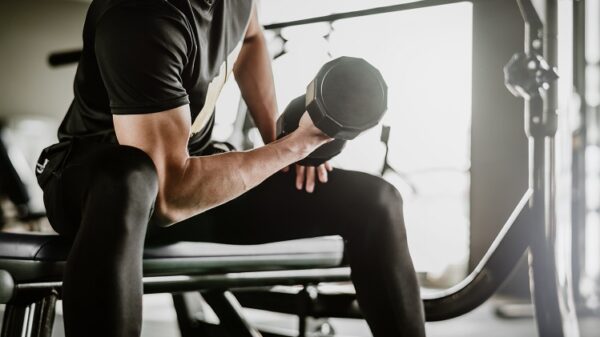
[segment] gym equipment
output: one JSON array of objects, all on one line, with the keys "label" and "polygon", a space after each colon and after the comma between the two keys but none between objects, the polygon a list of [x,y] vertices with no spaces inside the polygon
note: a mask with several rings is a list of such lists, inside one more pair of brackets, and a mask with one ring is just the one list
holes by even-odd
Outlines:
[{"label": "gym equipment", "polygon": [[[334,236],[321,238],[300,240],[260,245],[238,246],[209,243],[196,243],[186,242],[146,247],[144,253],[144,293],[176,293],[201,289],[215,294],[211,298],[220,305],[212,307],[222,320],[225,316],[229,322],[242,321],[241,314],[227,305],[235,305],[235,300],[229,297],[221,298],[229,288],[266,286],[281,284],[291,285],[330,280],[325,273],[321,273],[318,269],[340,266],[343,255],[343,242]],[[33,337],[51,337],[55,302],[61,295],[61,282],[64,265],[71,243],[57,235],[0,233],[0,303],[7,303],[0,337],[24,336]],[[243,327],[237,326],[238,331],[234,329],[232,336],[245,336]],[[224,336],[220,334],[206,336]],[[346,276],[336,278],[342,280]]]},{"label": "gym equipment", "polygon": [[350,57],[341,57],[328,62],[320,69],[315,78],[307,87],[307,92],[291,101],[277,121],[277,133],[279,138],[291,133],[298,127],[299,121],[305,111],[309,114],[315,126],[329,136],[335,139],[317,149],[298,163],[304,165],[317,166],[335,156],[341,152],[347,140],[352,140],[362,132],[376,125],[380,121],[387,109],[387,86],[382,76],[378,70],[363,59]]},{"label": "gym equipment", "polygon": [[[474,309],[488,299],[503,284],[524,253],[528,253],[535,312],[540,337],[579,337],[573,311],[572,290],[568,274],[570,261],[561,261],[561,268],[557,268],[556,235],[554,175],[554,136],[557,128],[556,111],[556,87],[552,80],[539,81],[527,72],[506,79],[512,89],[525,88],[525,130],[529,140],[530,172],[529,187],[486,254],[474,271],[458,285],[445,291],[423,294],[427,321],[453,318]],[[257,336],[258,332],[247,324],[240,313],[238,300],[245,306],[295,313],[302,319],[308,316],[361,317],[353,292],[326,293],[309,286],[326,282],[349,281],[349,269],[339,267],[342,246],[339,240],[335,252],[311,242],[305,250],[294,246],[281,246],[275,251],[262,251],[260,246],[246,252],[235,246],[220,246],[218,250],[210,244],[176,244],[164,247],[147,247],[144,257],[144,293],[198,291],[209,292],[205,299],[227,325],[222,328],[234,336]],[[0,233],[0,303],[7,303],[1,336],[50,336],[55,301],[60,295],[62,270],[69,243],[56,236]],[[549,70],[556,64],[557,0],[545,0],[544,26],[530,0],[517,0],[527,29],[525,54],[526,58],[545,59]],[[221,337],[223,333],[198,333],[203,327],[187,313],[193,308],[186,300],[176,295],[175,302],[183,337],[197,335]],[[441,1],[426,0],[360,12],[364,15],[463,1]],[[312,22],[335,20],[360,15],[354,12],[286,24],[297,25]],[[273,285],[296,285],[302,290],[294,294],[267,290]],[[512,74],[520,70],[509,65],[507,71]],[[236,288],[237,301],[227,290]],[[281,22],[276,28],[287,25]]]}]

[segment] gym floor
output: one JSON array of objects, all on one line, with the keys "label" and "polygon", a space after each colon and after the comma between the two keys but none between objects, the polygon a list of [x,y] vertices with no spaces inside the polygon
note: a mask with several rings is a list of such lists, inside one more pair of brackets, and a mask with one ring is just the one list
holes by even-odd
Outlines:
[{"label": "gym floor", "polygon": [[[492,299],[474,311],[461,317],[446,321],[427,323],[428,337],[456,337],[475,336],[498,337],[529,337],[537,335],[533,319],[528,318],[522,319],[500,319],[494,313],[496,306],[502,302],[498,299]],[[174,337],[179,336],[175,314],[172,308],[172,303],[169,295],[151,295],[144,298],[144,323],[142,337]],[[263,312],[252,310],[247,311],[249,319],[259,326],[266,326],[284,329],[294,329],[296,322],[293,316]],[[337,334],[336,336],[355,337],[371,336],[366,324],[363,320],[341,319],[333,319],[331,323]],[[59,307],[53,337],[64,337],[62,319]]]}]

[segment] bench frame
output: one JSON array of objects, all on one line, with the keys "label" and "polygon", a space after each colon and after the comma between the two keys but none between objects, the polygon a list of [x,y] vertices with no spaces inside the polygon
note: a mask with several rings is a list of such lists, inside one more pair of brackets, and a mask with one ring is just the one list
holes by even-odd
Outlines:
[{"label": "bench frame", "polygon": [[[202,292],[203,297],[217,315],[222,323],[202,336],[224,336],[223,332],[233,336],[248,337],[262,336],[243,316],[240,305],[230,291],[277,285],[299,285],[306,286],[323,282],[338,282],[349,281],[349,268],[328,268],[299,270],[250,272],[210,275],[188,275],[144,277],[144,294],[163,293],[172,293],[181,333],[183,337],[192,336],[199,329],[198,322],[189,318],[189,305],[183,301],[182,293],[194,291]],[[61,294],[61,282],[16,283],[11,298],[6,305],[0,337],[51,337],[55,315],[55,305]]]}]

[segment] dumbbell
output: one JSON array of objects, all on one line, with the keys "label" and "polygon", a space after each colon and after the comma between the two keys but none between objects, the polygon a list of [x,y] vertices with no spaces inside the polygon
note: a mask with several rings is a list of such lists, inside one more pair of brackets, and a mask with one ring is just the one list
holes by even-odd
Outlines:
[{"label": "dumbbell", "polygon": [[334,140],[319,147],[304,159],[297,163],[308,166],[317,166],[337,155],[341,152],[347,141],[355,138],[364,131],[378,124],[387,109],[387,86],[380,72],[373,66],[363,59],[351,57],[340,57],[325,64],[319,71],[313,81],[308,84],[306,93],[292,100],[277,121],[277,133],[280,138],[294,131],[298,127],[300,119],[306,110],[316,127]]}]

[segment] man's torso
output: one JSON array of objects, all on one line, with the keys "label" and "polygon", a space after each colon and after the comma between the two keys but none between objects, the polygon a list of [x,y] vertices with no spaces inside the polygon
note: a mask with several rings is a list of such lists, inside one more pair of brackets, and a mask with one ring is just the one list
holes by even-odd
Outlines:
[{"label": "man's torso", "polygon": [[95,39],[96,27],[106,14],[117,9],[122,11],[123,9],[135,11],[137,7],[145,7],[152,6],[153,13],[163,10],[176,19],[181,21],[190,42],[187,46],[187,61],[181,72],[181,84],[188,94],[192,125],[192,136],[189,143],[190,151],[195,153],[209,141],[214,119],[213,113],[218,95],[225,82],[231,75],[231,71],[241,47],[252,9],[252,0],[218,0],[211,7],[202,0],[93,0],[87,15],[83,33],[84,48],[74,83],[75,97],[59,130],[59,141],[67,141],[74,137],[98,136],[115,141],[114,130],[109,96],[98,66],[95,48]]}]

